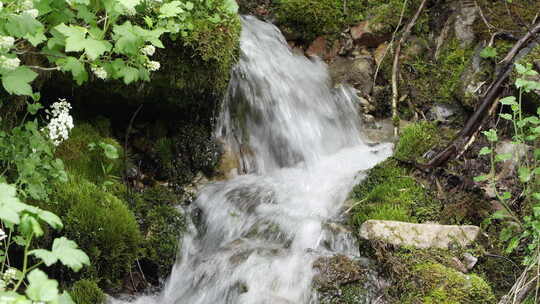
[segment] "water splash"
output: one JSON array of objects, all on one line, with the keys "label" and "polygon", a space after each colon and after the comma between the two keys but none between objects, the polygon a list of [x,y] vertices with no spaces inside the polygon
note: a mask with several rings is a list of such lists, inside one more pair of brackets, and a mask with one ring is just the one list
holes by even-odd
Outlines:
[{"label": "water splash", "polygon": [[391,154],[391,144],[368,146],[362,140],[353,95],[348,88],[331,89],[328,73],[323,62],[292,54],[279,30],[274,26],[251,17],[244,17],[241,41],[241,59],[233,73],[228,95],[223,105],[217,134],[240,156],[244,172],[249,173],[228,181],[212,183],[203,190],[191,208],[198,211],[200,223],[190,223],[190,233],[184,236],[178,260],[161,293],[136,299],[135,303],[190,304],[284,304],[319,303],[312,287],[313,272],[312,265],[317,257],[339,253],[354,256],[358,255],[357,243],[351,233],[334,227],[333,223],[341,217],[346,196],[361,172],[370,168]]}]

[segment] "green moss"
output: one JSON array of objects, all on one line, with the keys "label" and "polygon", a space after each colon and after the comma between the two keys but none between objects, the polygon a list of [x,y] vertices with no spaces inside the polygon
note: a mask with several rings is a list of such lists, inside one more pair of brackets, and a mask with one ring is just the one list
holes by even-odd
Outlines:
[{"label": "green moss", "polygon": [[365,10],[363,1],[322,0],[313,1],[301,0],[278,0],[275,6],[275,10],[277,21],[286,31],[291,31],[298,35],[303,39],[310,41],[319,36],[325,34],[337,34],[347,26],[359,21],[363,18],[362,14]]},{"label": "green moss", "polygon": [[77,304],[101,304],[105,302],[106,296],[96,283],[96,282],[91,280],[83,279],[75,283],[69,291],[69,293],[73,300]]},{"label": "green moss", "polygon": [[482,278],[475,274],[464,274],[453,269],[442,265],[438,263],[429,262],[416,265],[413,269],[415,278],[411,285],[411,289],[401,297],[401,303],[436,303],[459,304],[490,304],[495,302],[495,298],[490,287]]},{"label": "green moss", "polygon": [[470,64],[474,49],[470,47],[465,48],[461,46],[459,41],[454,38],[444,45],[439,56],[436,60],[427,52],[404,62],[402,69],[406,83],[417,107],[423,106],[428,107],[435,102],[448,103],[463,99],[460,92],[462,91],[462,76]]},{"label": "green moss", "polygon": [[183,216],[176,206],[180,203],[177,196],[170,190],[164,187],[156,186],[145,191],[140,195],[136,195],[133,208],[138,219],[140,219],[140,227],[144,236],[143,249],[143,256],[149,260],[157,264],[158,277],[163,278],[168,275],[175,261],[181,237],[185,230],[185,221]]},{"label": "green moss", "polygon": [[[390,33],[394,31],[399,24],[402,11],[403,11],[403,17],[402,26],[407,23],[407,20],[413,16],[417,9],[421,1],[417,0],[408,1],[400,0],[390,0],[386,1],[374,0],[364,0],[370,22],[377,25],[377,32]],[[419,17],[413,30],[413,34],[415,34],[428,31],[428,19],[429,13],[424,11],[424,13]],[[406,5],[404,11],[403,10],[404,3]]]},{"label": "green moss", "polygon": [[400,166],[396,160],[390,159],[376,166],[368,172],[368,177],[358,185],[354,187],[351,193],[351,197],[356,201],[351,218],[354,225],[359,226],[365,221],[369,219],[390,220],[413,222],[432,220],[437,217],[438,211],[440,207],[431,197],[427,191],[413,178],[409,175],[409,170]]},{"label": "green moss", "polygon": [[83,270],[83,275],[101,279],[99,283],[108,288],[114,288],[120,285],[121,279],[128,273],[139,254],[142,240],[136,220],[133,214],[119,198],[90,182],[85,177],[69,174],[69,183],[60,185],[56,190],[55,199],[58,203],[55,210],[62,218],[65,225],[64,231],[67,237],[74,240],[90,257],[91,266]]},{"label": "green moss", "polygon": [[[76,174],[82,176],[92,182],[100,184],[104,182],[108,177],[102,167],[111,165],[111,171],[109,174],[115,176],[121,176],[123,169],[123,157],[113,160],[107,158],[101,149],[97,148],[92,150],[87,146],[91,143],[97,144],[101,142],[112,145],[119,151],[121,156],[123,150],[121,146],[116,140],[101,133],[94,126],[89,123],[81,123],[71,130],[69,139],[61,144],[57,149],[56,156],[63,160],[66,168],[69,172],[76,172]],[[110,126],[107,121],[100,120],[100,123],[96,124],[103,132],[110,132],[107,126]]]},{"label": "green moss", "polygon": [[423,156],[423,154],[434,147],[440,140],[439,130],[437,128],[434,124],[427,122],[418,122],[405,127],[402,131],[399,141],[396,146],[393,156],[400,160],[407,161],[414,161]]}]

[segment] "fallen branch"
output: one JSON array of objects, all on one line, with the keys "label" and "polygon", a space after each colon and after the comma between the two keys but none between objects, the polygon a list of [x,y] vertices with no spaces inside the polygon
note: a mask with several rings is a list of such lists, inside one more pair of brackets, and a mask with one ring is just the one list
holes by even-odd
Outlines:
[{"label": "fallen branch", "polygon": [[429,164],[417,164],[418,167],[425,169],[438,167],[444,164],[452,158],[458,155],[459,148],[466,146],[470,140],[479,130],[489,116],[489,109],[495,107],[498,98],[502,89],[502,85],[506,82],[513,68],[513,63],[519,52],[527,46],[529,42],[536,34],[540,33],[540,23],[537,23],[530,31],[521,38],[507,54],[503,60],[499,64],[500,68],[497,77],[488,88],[480,104],[473,114],[468,120],[454,141],[430,160]]},{"label": "fallen branch", "polygon": [[415,14],[408,24],[404,30],[402,35],[396,47],[396,52],[395,50],[392,71],[392,117],[394,128],[394,136],[397,137],[399,132],[399,118],[397,108],[399,97],[398,87],[399,69],[399,59],[401,50],[401,46],[408,38],[413,27],[426,4],[428,0],[422,0]]}]

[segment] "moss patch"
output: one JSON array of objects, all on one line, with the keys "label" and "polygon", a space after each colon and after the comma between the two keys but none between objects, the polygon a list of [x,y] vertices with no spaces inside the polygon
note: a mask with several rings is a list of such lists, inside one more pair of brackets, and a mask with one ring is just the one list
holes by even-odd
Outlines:
[{"label": "moss patch", "polygon": [[345,7],[345,2],[341,0],[320,0],[316,1],[296,0],[277,0],[275,4],[275,12],[278,23],[283,27],[285,31],[292,31],[306,41],[310,41],[319,36],[325,34],[337,34],[347,26],[359,21],[363,18],[362,13],[365,10],[363,1],[347,1]]},{"label": "moss patch", "polygon": [[100,304],[105,303],[106,297],[102,290],[98,286],[95,281],[84,279],[75,283],[69,291],[69,293],[73,300],[77,304]]},{"label": "moss patch", "polygon": [[121,176],[124,167],[122,157],[112,160],[107,158],[102,149],[97,148],[93,149],[89,149],[89,144],[93,143],[98,144],[102,142],[114,146],[121,157],[123,149],[120,144],[114,139],[107,136],[109,124],[105,121],[101,120],[96,126],[100,126],[101,132],[89,123],[85,123],[79,124],[71,131],[69,139],[61,144],[57,149],[56,156],[63,160],[66,168],[69,172],[74,172],[92,182],[100,184],[104,182],[108,177],[104,170],[104,167],[111,166],[109,174],[116,177]]},{"label": "moss patch", "polygon": [[403,161],[415,161],[424,155],[428,151],[434,147],[441,139],[440,132],[433,123],[425,122],[418,122],[405,127],[402,131],[399,141],[395,147],[394,156],[396,158]]},{"label": "moss patch", "polygon": [[436,219],[440,208],[438,204],[430,195],[410,174],[410,170],[400,166],[397,161],[393,159],[389,159],[373,168],[368,173],[368,177],[358,185],[354,187],[351,194],[352,198],[356,201],[351,218],[354,225],[358,227],[365,221],[369,219],[407,221],[408,222],[419,222]]}]

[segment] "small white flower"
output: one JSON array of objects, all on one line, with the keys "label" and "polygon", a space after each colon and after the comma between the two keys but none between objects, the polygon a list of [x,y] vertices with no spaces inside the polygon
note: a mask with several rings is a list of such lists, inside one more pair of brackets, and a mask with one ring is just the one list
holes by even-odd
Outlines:
[{"label": "small white flower", "polygon": [[3,276],[3,280],[8,284],[14,280],[16,279],[17,275],[17,270],[14,268],[9,268],[4,272]]},{"label": "small white flower", "polygon": [[0,241],[1,241],[7,237],[6,233],[1,229],[0,230]]},{"label": "small white flower", "polygon": [[29,0],[26,0],[22,2],[21,7],[22,10],[29,10],[34,8],[33,1]]},{"label": "small white flower", "polygon": [[26,10],[22,13],[30,16],[33,18],[37,18],[39,14],[39,11],[36,9],[28,9],[30,10]]},{"label": "small white flower", "polygon": [[147,45],[141,49],[141,53],[144,55],[150,56],[154,55],[155,51],[155,47],[152,45]]},{"label": "small white flower", "polygon": [[69,138],[69,132],[74,126],[72,117],[69,113],[71,106],[65,99],[59,99],[59,101],[54,103],[51,107],[51,110],[46,112],[52,117],[49,123],[45,128],[49,133],[49,137],[53,142],[54,145],[57,146],[61,143]]},{"label": "small white flower", "polygon": [[160,63],[156,61],[149,61],[146,65],[147,68],[151,71],[156,71],[160,69]]},{"label": "small white flower", "polygon": [[0,49],[9,49],[13,47],[15,40],[13,37],[9,36],[0,36]]},{"label": "small white flower", "polygon": [[18,68],[20,64],[20,60],[17,58],[8,58],[2,55],[1,57],[0,55],[0,67],[6,70],[14,70]]},{"label": "small white flower", "polygon": [[106,79],[108,76],[108,74],[106,70],[102,67],[91,67],[91,69],[95,76],[100,79]]}]

